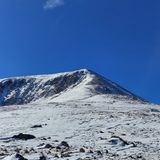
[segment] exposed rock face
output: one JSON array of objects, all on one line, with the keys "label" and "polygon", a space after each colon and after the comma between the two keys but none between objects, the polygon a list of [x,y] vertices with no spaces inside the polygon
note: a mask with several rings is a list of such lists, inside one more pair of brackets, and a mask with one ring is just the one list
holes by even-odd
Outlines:
[{"label": "exposed rock face", "polygon": [[[85,93],[89,93],[92,96],[98,94],[113,94],[118,95],[127,96],[134,99],[140,99],[140,98],[107,79],[89,70],[83,69],[84,70],[79,70],[77,71],[57,74],[49,75],[33,76],[2,79],[0,81],[0,106],[9,105],[28,104],[26,103],[34,102],[38,100],[43,99],[43,100],[47,98],[53,99],[67,93],[71,93],[75,95],[76,94],[74,93],[82,95],[77,99],[82,99],[87,97]],[[75,91],[72,93],[73,89]]]},{"label": "exposed rock face", "polygon": [[15,135],[12,137],[13,139],[22,140],[28,140],[36,138],[34,135],[26,134],[21,133],[17,135]]}]

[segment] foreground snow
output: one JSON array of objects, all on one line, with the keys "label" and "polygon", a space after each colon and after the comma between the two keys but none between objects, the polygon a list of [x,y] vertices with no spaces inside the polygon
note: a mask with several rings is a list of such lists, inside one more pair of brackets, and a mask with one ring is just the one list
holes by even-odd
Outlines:
[{"label": "foreground snow", "polygon": [[[78,160],[89,159],[111,159],[115,160],[130,159],[137,159],[156,160],[160,159],[160,106],[146,104],[142,104],[131,101],[121,100],[117,100],[112,97],[108,97],[104,96],[96,96],[87,100],[76,101],[61,103],[56,102],[45,104],[31,104],[20,106],[11,106],[0,108],[0,159],[9,160],[16,160],[15,155],[17,152],[29,160],[36,160],[40,159],[39,157],[43,155],[49,159],[68,159],[73,160],[80,159]],[[16,140],[9,138],[20,133],[24,133],[36,136],[35,139],[25,141],[21,140]],[[62,152],[62,150],[57,148],[62,141],[66,141],[70,147]],[[34,128],[33,125],[41,125],[41,127]],[[46,147],[46,143],[52,146],[53,147]]]}]

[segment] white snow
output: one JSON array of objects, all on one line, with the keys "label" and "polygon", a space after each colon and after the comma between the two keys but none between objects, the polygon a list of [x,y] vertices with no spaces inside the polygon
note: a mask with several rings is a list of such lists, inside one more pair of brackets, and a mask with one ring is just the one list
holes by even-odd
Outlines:
[{"label": "white snow", "polygon": [[[41,152],[46,153],[46,150],[38,149],[38,145],[42,143],[48,144],[57,145],[62,141],[67,141],[71,147],[72,152],[70,159],[80,158],[90,156],[90,157],[95,156],[96,151],[99,150],[104,153],[107,148],[110,154],[105,154],[101,157],[97,157],[97,159],[111,158],[115,153],[119,155],[119,159],[127,158],[132,155],[134,156],[140,154],[147,160],[153,159],[154,160],[158,160],[160,145],[159,143],[160,139],[159,134],[160,136],[160,106],[130,102],[125,100],[116,100],[111,97],[107,99],[105,96],[99,96],[94,98],[81,101],[77,101],[45,104],[31,104],[20,106],[8,106],[0,108],[0,140],[1,148],[6,148],[9,155],[15,154],[15,148],[22,148],[22,155],[30,160],[38,160]],[[36,139],[25,141],[8,141],[3,139],[20,133],[24,133],[36,135]],[[84,146],[93,150],[94,154],[82,153],[76,152]],[[116,138],[111,136],[119,136],[131,144],[123,146],[121,140],[117,139],[115,144],[110,141]],[[23,154],[23,150],[27,148],[34,148],[38,153]],[[42,124],[43,128],[32,128],[30,127],[37,124]],[[52,159],[53,157],[51,154],[47,154],[48,158]],[[51,137],[51,139],[42,140],[44,138]],[[132,143],[133,143],[138,144],[134,148]],[[54,141],[58,139],[58,143]]]},{"label": "white snow", "polygon": [[[16,160],[15,156],[17,152],[21,155],[29,160],[39,160],[39,158],[42,154],[46,156],[48,160],[56,159],[73,160],[105,160],[131,160],[135,159],[152,160],[160,160],[160,106],[147,103],[144,104],[143,101],[135,100],[128,96],[130,93],[117,85],[107,80],[108,87],[115,93],[111,94],[96,93],[96,84],[90,83],[96,79],[94,74],[88,74],[88,71],[84,69],[77,72],[84,71],[86,73],[72,85],[66,88],[64,91],[50,97],[41,97],[37,99],[44,91],[56,86],[42,85],[57,77],[67,75],[72,75],[78,71],[52,75],[36,76],[24,77],[24,79],[29,81],[31,77],[35,79],[36,86],[34,90],[30,90],[26,93],[34,98],[31,104],[6,106],[0,107],[0,159],[7,160]],[[24,93],[30,84],[28,82],[27,85],[17,89],[8,93],[8,89],[4,90],[3,95],[5,95],[1,100],[4,98],[14,97],[18,93],[20,94],[22,98]],[[35,139],[25,141],[12,139],[11,137],[20,133],[35,135]],[[69,150],[65,151],[58,150],[57,147],[62,141],[66,141],[70,146]],[[125,95],[117,94],[117,89],[125,93]],[[50,144],[54,148],[45,148],[45,144]],[[42,125],[42,127],[37,128],[33,128],[34,125]],[[7,79],[2,79],[0,83],[4,83]],[[85,152],[80,152],[80,148],[84,148]],[[69,155],[69,157],[62,156],[64,153]],[[19,77],[17,78],[11,78],[18,80],[23,77]],[[16,91],[19,89],[20,93]]]},{"label": "white snow", "polygon": [[3,104],[7,105],[20,104],[32,103],[61,102],[69,101],[82,100],[88,98],[89,98],[98,94],[113,94],[115,95],[133,97],[139,99],[139,98],[123,88],[107,79],[106,79],[99,75],[91,71],[84,69],[80,70],[77,70],[77,71],[61,73],[49,75],[42,75],[22,77],[8,78],[0,80],[0,86],[4,86],[1,88],[3,88],[0,92],[0,105]]},{"label": "white snow", "polygon": [[10,155],[12,156],[8,156],[3,159],[4,160],[18,160],[18,158],[15,158],[15,155]]}]

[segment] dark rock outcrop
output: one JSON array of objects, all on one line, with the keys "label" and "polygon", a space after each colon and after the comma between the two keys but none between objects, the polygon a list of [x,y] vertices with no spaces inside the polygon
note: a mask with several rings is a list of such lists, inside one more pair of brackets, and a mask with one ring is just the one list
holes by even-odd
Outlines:
[{"label": "dark rock outcrop", "polygon": [[12,137],[13,139],[22,140],[28,140],[36,138],[34,135],[26,134],[21,133],[17,135],[15,135]]}]

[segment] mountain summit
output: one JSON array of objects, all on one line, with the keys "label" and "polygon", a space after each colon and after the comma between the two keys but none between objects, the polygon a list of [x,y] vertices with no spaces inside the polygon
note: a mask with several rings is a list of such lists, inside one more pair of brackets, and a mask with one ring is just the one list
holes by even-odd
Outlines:
[{"label": "mountain summit", "polygon": [[135,95],[123,88],[117,84],[90,70],[84,69],[74,71],[48,75],[40,75],[32,76],[20,77],[1,79],[0,82],[0,106],[9,105],[25,104],[33,102],[44,101],[64,101],[81,100],[89,98],[96,95],[112,95],[128,97],[130,99],[143,101],[141,98]]}]

